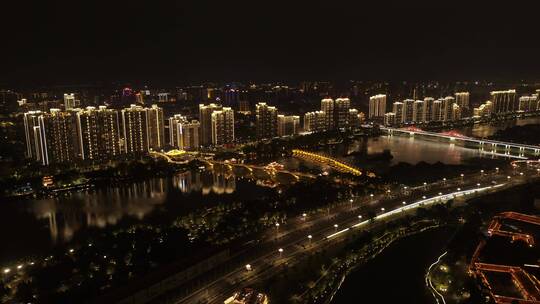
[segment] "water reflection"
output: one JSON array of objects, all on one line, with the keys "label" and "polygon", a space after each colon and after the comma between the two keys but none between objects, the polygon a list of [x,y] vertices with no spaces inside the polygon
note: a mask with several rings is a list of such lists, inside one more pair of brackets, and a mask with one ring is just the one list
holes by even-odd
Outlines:
[{"label": "water reflection", "polygon": [[199,171],[187,171],[173,176],[173,184],[175,188],[180,190],[183,193],[188,194],[194,192],[200,192],[204,195],[207,195],[211,193],[220,194],[231,194],[235,192],[236,188],[236,176],[231,172]]},{"label": "water reflection", "polygon": [[164,202],[167,189],[167,184],[165,178],[157,178],[145,181],[133,183],[128,186],[112,186],[95,190],[70,194],[66,197],[58,197],[32,201],[28,205],[28,210],[38,219],[47,219],[52,242],[71,240],[76,232],[87,227],[105,228],[117,224],[123,217],[133,217],[141,220],[157,206]]}]

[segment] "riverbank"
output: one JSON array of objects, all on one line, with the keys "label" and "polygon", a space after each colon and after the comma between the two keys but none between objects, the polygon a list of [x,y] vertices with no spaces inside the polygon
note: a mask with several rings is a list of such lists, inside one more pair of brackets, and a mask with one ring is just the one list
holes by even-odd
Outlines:
[{"label": "riverbank", "polygon": [[433,299],[424,286],[424,271],[431,264],[434,257],[439,255],[453,235],[455,228],[447,227],[438,227],[407,236],[395,242],[374,259],[354,270],[347,276],[331,302],[333,304],[344,304],[364,302],[369,303],[404,303],[429,304],[433,303]]}]

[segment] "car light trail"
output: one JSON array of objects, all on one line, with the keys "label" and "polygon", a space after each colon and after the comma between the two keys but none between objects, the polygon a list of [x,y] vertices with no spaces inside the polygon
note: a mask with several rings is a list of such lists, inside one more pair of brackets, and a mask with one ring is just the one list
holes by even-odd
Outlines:
[{"label": "car light trail", "polygon": [[327,236],[326,239],[329,239],[345,232],[349,230],[351,228],[345,228],[345,229],[338,231],[332,234]]},{"label": "car light trail", "polygon": [[[431,198],[426,198],[411,204],[403,206],[379,215],[373,218],[376,220],[385,218],[403,211],[414,209],[426,205],[430,205],[437,202],[449,200],[453,198],[458,197],[465,195],[484,191],[495,188],[501,187],[506,184],[496,184],[498,185],[489,186],[481,188],[477,188],[468,190],[462,190],[454,192],[448,194],[438,195]],[[354,225],[350,228],[354,228],[362,226],[369,222],[367,220]]]}]

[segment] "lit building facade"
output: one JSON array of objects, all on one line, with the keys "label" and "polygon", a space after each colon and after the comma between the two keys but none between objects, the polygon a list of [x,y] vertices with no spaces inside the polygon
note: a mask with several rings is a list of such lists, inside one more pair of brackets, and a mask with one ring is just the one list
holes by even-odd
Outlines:
[{"label": "lit building facade", "polygon": [[517,110],[516,101],[516,90],[507,90],[505,91],[493,91],[490,93],[491,97],[492,107],[492,114],[500,114],[509,113],[513,112]]},{"label": "lit building facade", "polygon": [[234,125],[234,111],[229,107],[223,107],[222,109],[217,111],[213,111],[211,116],[212,136],[212,145],[221,145],[232,144],[235,138]]},{"label": "lit building facade", "polygon": [[278,136],[284,136],[295,135],[299,133],[300,117],[298,116],[292,116],[278,115],[277,118],[277,130]]},{"label": "lit building facade", "polygon": [[148,114],[147,109],[137,105],[132,105],[128,108],[123,109],[121,113],[122,119],[124,146],[125,153],[132,154],[147,153],[150,149],[148,126]]},{"label": "lit building facade", "polygon": [[324,129],[327,130],[331,130],[335,128],[335,124],[334,117],[335,113],[334,112],[334,100],[330,98],[326,98],[321,100],[321,111],[325,113],[325,124]]},{"label": "lit building facade", "polygon": [[304,131],[311,132],[321,132],[326,130],[326,123],[327,121],[326,116],[326,112],[322,111],[313,111],[315,112],[311,112],[305,113],[304,118],[304,128],[303,126]]},{"label": "lit building facade", "polygon": [[458,106],[460,106],[460,108],[464,110],[468,110],[470,106],[470,96],[469,92],[456,92],[455,95],[455,101]]},{"label": "lit building facade", "polygon": [[170,118],[169,119],[169,123],[170,137],[169,141],[171,146],[181,150],[196,150],[199,148],[200,144],[199,136],[200,132],[200,123],[196,120],[188,121],[187,118],[179,114],[177,114]]},{"label": "lit building facade", "polygon": [[386,112],[387,96],[384,94],[377,94],[379,95],[371,96],[369,99],[369,111],[368,116],[370,119],[373,118],[379,118],[383,117]]},{"label": "lit building facade", "polygon": [[212,103],[208,105],[200,104],[199,107],[199,111],[200,133],[200,145],[208,145],[212,144],[213,139],[212,134],[212,114],[214,111],[218,111],[222,109],[222,106]]},{"label": "lit building facade", "polygon": [[335,124],[334,124],[336,128],[345,128],[349,127],[349,119],[350,99],[348,98],[337,98],[335,101],[334,109],[335,115]]},{"label": "lit building facade", "polygon": [[99,108],[89,107],[76,113],[76,124],[79,153],[79,158],[83,160],[102,161],[112,160],[119,156],[123,153],[121,149],[120,128],[120,122],[119,111],[112,109],[108,109],[104,106],[100,106]]},{"label": "lit building facade", "polygon": [[276,107],[270,106],[263,102],[261,102],[256,105],[256,135],[258,139],[266,139],[275,137],[278,133],[277,129],[278,127],[278,112]]},{"label": "lit building facade", "polygon": [[146,108],[147,113],[148,129],[148,136],[149,146],[151,150],[158,151],[162,149],[165,144],[164,118],[163,113],[163,109],[153,104],[151,108]]}]

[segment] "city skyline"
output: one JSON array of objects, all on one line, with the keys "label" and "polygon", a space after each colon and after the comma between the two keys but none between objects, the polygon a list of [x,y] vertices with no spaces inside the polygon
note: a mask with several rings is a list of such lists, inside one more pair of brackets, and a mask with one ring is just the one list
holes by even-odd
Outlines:
[{"label": "city skyline", "polygon": [[349,304],[354,303],[477,304],[540,303],[540,85],[540,40],[537,36],[538,10],[533,3],[499,3],[483,1],[243,1],[174,0],[170,1],[55,1],[7,1],[0,17],[0,244],[0,303]]}]

